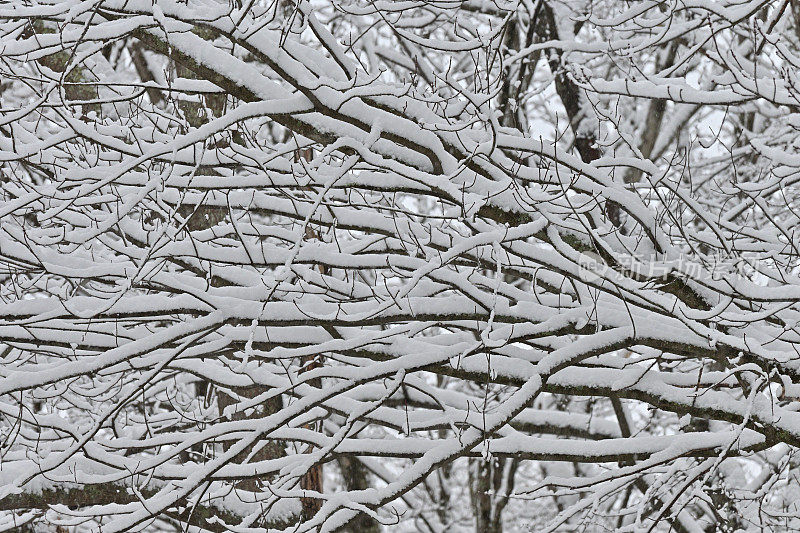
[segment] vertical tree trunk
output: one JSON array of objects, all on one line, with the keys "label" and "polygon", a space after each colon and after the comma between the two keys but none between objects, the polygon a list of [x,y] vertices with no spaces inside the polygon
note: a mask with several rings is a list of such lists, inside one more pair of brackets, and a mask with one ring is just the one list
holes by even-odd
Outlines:
[{"label": "vertical tree trunk", "polygon": [[[225,111],[226,94],[213,94],[205,96],[202,102],[179,101],[178,105],[192,128],[197,128],[207,123],[211,118],[209,114],[219,118]],[[187,230],[194,231],[208,229],[225,219],[227,212],[225,208],[204,205],[196,206],[187,205],[179,208],[178,212],[186,221]],[[217,390],[217,404],[221,415],[227,407],[234,405],[240,401],[254,398],[268,390],[263,385],[253,385],[231,389],[232,396],[221,390]],[[243,410],[232,415],[232,420],[245,420],[249,418],[259,419],[279,412],[283,406],[282,397],[276,396],[259,405],[249,417]],[[257,443],[260,447],[257,452],[250,457],[250,462],[256,462],[279,458],[286,455],[284,443],[277,441],[270,441],[265,444]],[[238,489],[255,492],[259,490],[264,480],[253,478],[243,480],[236,484]],[[175,68],[178,76],[190,79],[200,79],[195,73],[187,68],[177,64]],[[246,462],[252,452],[252,448],[248,448],[235,456],[231,462],[238,463]],[[205,30],[194,30],[203,39],[213,39],[213,35]],[[197,385],[198,392],[207,391],[210,384],[204,381]],[[209,175],[213,172],[201,167],[197,171],[197,175]],[[234,443],[226,441],[223,445],[223,450],[227,451]]]},{"label": "vertical tree trunk", "polygon": [[502,515],[508,501],[508,495],[513,490],[514,478],[519,463],[517,459],[502,459],[492,458],[488,460],[480,459],[470,460],[469,473],[471,491],[470,495],[475,519],[475,533],[502,533],[503,528]]},{"label": "vertical tree trunk", "polygon": [[[232,420],[245,420],[249,418],[258,419],[277,413],[282,409],[283,405],[281,397],[277,396],[261,404],[257,410],[251,415],[247,416],[244,411],[239,411],[232,416]],[[256,462],[279,458],[286,455],[286,449],[281,441],[270,441],[264,445],[251,457],[250,462]],[[233,391],[243,399],[252,399],[265,391],[264,387],[260,385],[238,388]],[[237,404],[240,399],[234,398],[222,391],[218,391],[218,403],[220,414],[226,407]],[[247,479],[237,483],[237,488],[249,491],[257,491],[260,487],[259,479]],[[232,462],[241,463],[245,461],[252,450],[248,448],[235,456]],[[234,442],[225,442],[222,448],[226,451],[232,446]]]},{"label": "vertical tree trunk", "polygon": [[[323,473],[322,464],[316,464],[300,479],[300,487],[305,490],[323,493]],[[322,500],[312,497],[301,498],[303,519],[307,520],[313,517],[320,509],[322,505]],[[322,367],[322,360],[318,358],[301,358],[301,373]],[[313,158],[313,148],[303,148],[295,151],[294,156],[295,162],[308,161]],[[318,232],[309,226],[306,230],[305,238],[310,240],[319,238]],[[313,378],[308,382],[312,387],[322,388],[321,378]],[[321,424],[311,423],[304,427],[322,431]],[[318,266],[321,274],[327,274],[326,267]],[[313,448],[309,447],[308,452]]]},{"label": "vertical tree trunk", "polygon": [[[359,490],[365,490],[371,486],[368,470],[358,458],[349,456],[340,456],[337,460],[344,482],[345,487],[348,491]],[[359,515],[355,518],[346,526],[337,530],[337,533],[380,533],[381,529],[380,525],[375,519],[368,515],[360,512]]]},{"label": "vertical tree trunk", "polygon": [[[304,490],[312,491],[322,493],[323,489],[323,475],[322,464],[316,464],[310,468],[308,472],[300,479],[300,487]],[[303,520],[310,520],[320,509],[322,505],[322,500],[311,496],[301,498]],[[303,366],[301,373],[321,367],[321,361],[318,359],[308,359],[304,358],[301,362]],[[320,378],[314,378],[308,381],[311,386],[318,388],[322,386]],[[314,429],[321,431],[321,425],[313,422],[305,426],[308,429]],[[309,452],[313,449],[310,445],[307,451]]]}]

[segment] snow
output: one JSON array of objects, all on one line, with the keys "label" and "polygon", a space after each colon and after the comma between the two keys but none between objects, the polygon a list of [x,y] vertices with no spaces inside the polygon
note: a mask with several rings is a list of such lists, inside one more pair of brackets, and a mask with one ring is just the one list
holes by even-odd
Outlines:
[{"label": "snow", "polygon": [[[284,5],[210,0],[121,0],[20,3],[0,0],[0,466],[0,529],[24,517],[40,526],[109,531],[180,529],[199,531],[205,525],[237,531],[332,531],[353,519],[398,532],[495,530],[480,520],[535,530],[666,530],[679,522],[688,532],[718,527],[797,529],[795,448],[800,444],[800,244],[798,240],[797,29],[788,7],[751,0],[744,2],[618,3],[310,2]],[[53,494],[86,496],[85,506],[40,501]],[[128,499],[111,503],[95,495],[102,488],[122,489]],[[600,157],[577,151],[575,136],[590,143]]]}]

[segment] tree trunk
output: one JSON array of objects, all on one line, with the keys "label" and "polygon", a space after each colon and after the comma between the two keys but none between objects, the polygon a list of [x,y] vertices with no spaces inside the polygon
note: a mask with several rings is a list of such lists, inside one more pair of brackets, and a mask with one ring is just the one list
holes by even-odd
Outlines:
[{"label": "tree trunk", "polygon": [[[367,489],[371,486],[369,473],[367,469],[359,459],[351,456],[339,456],[337,460],[344,482],[345,487],[348,491],[361,490]],[[337,530],[337,533],[380,533],[381,529],[380,524],[372,517],[363,513],[359,513],[349,524]]]}]

